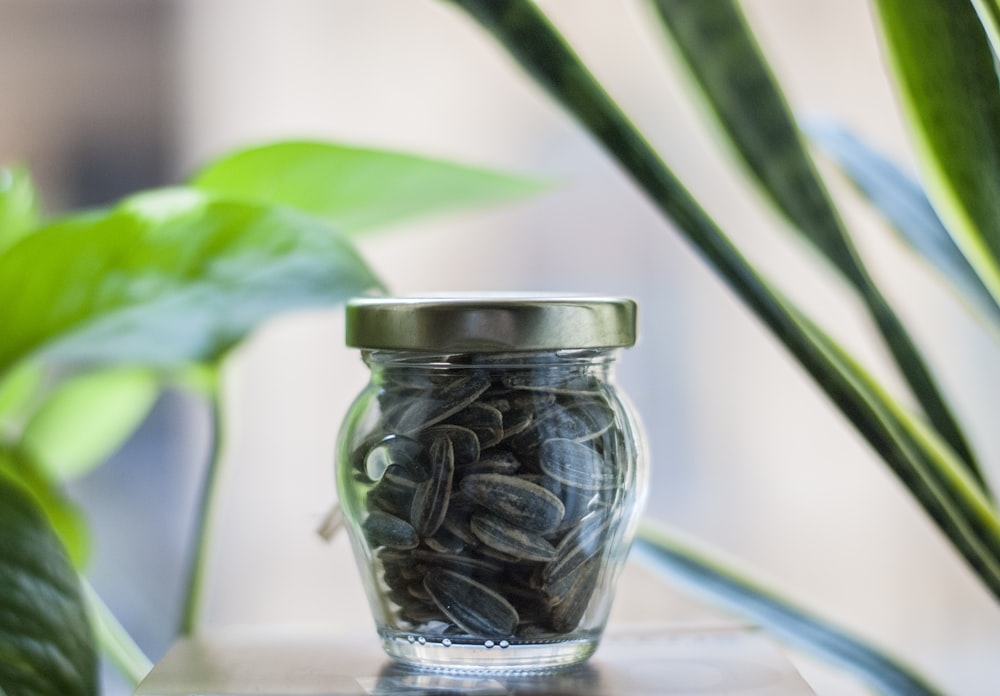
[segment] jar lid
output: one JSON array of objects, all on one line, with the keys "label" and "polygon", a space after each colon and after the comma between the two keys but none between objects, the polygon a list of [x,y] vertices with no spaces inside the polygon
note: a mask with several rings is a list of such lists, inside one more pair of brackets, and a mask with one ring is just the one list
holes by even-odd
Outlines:
[{"label": "jar lid", "polygon": [[353,299],[346,304],[346,345],[358,348],[434,352],[521,351],[626,347],[635,344],[636,328],[636,304],[632,299],[609,297],[486,294],[471,296],[411,297]]}]

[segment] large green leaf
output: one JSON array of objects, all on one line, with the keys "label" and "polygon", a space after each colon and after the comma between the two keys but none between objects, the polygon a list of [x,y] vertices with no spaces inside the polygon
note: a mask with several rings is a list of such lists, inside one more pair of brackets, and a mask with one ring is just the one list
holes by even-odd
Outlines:
[{"label": "large green leaf", "polygon": [[151,409],[159,392],[158,380],[154,371],[140,367],[126,367],[85,373],[66,380],[44,403],[28,422],[22,434],[20,447],[30,453],[46,475],[52,480],[66,480],[81,476],[110,456],[145,418]]},{"label": "large green leaf", "polygon": [[674,530],[647,522],[640,526],[636,546],[638,560],[714,601],[722,603],[761,624],[792,643],[842,664],[856,672],[883,693],[913,696],[926,696],[944,693],[912,668],[861,638],[788,600],[717,551]]},{"label": "large green leaf", "polygon": [[0,167],[0,252],[30,232],[39,220],[39,214],[36,193],[27,169],[21,166],[6,168]]},{"label": "large green leaf", "polygon": [[[976,486],[953,485],[952,472],[936,472],[934,480],[927,482],[925,469],[942,464],[922,451],[920,442],[910,442],[889,416],[891,412],[876,401],[856,382],[816,333],[803,320],[803,316],[784,301],[742,255],[681,184],[577,58],[551,24],[532,3],[520,0],[501,3],[488,0],[452,0],[485,26],[537,81],[574,114],[620,163],[657,206],[786,347],[864,437],[900,477],[920,503],[995,596],[1000,597],[1000,576],[995,572],[1000,556],[992,546],[982,543],[980,536],[970,541],[961,531],[970,526],[980,533],[982,508],[991,509]],[[966,496],[966,505],[944,503]]]},{"label": "large green leaf", "polygon": [[3,426],[5,421],[10,421],[16,423],[26,418],[33,409],[44,382],[45,374],[44,367],[37,363],[24,363],[0,380],[0,441],[6,436]]},{"label": "large green leaf", "polygon": [[1000,182],[1000,100],[995,61],[985,33],[972,5],[966,0],[877,0],[875,4],[881,21],[888,56],[898,78],[896,83],[915,144],[925,186],[938,214],[995,299],[1000,302]]},{"label": "large green leaf", "polygon": [[834,159],[852,183],[884,215],[903,242],[915,251],[942,275],[967,303],[984,320],[1000,331],[1000,305],[989,292],[941,222],[919,183],[896,165],[887,157],[847,128],[830,122],[813,121],[806,127],[810,137]]},{"label": "large green leaf", "polygon": [[290,309],[331,304],[377,286],[377,282],[354,249],[325,222],[289,209],[220,200],[193,190],[173,189],[138,195],[107,212],[70,218],[37,231],[0,256],[0,326],[0,373],[22,359],[40,353],[54,359],[103,363],[135,363],[164,365],[215,358],[266,319]]},{"label": "large green leaf", "polygon": [[768,199],[791,221],[793,228],[832,263],[860,294],[904,377],[936,428],[968,464],[971,472],[985,485],[969,445],[916,344],[871,277],[858,254],[812,162],[786,100],[736,3],[732,0],[653,0],[653,5],[731,145]]},{"label": "large green leaf", "polygon": [[986,32],[993,50],[994,55],[1000,58],[1000,0],[972,0],[972,4]]},{"label": "large green leaf", "polygon": [[538,181],[445,161],[408,154],[316,142],[283,142],[242,151],[222,158],[206,167],[193,178],[193,185],[201,189],[231,197],[286,205],[324,217],[344,232],[357,232],[438,211],[504,201],[536,192],[543,187]]},{"label": "large green leaf", "polygon": [[97,692],[97,657],[93,639],[85,612],[77,579],[59,542],[41,511],[24,490],[0,472],[0,621],[0,692],[12,696],[94,696]]},{"label": "large green leaf", "polygon": [[25,452],[17,450],[0,450],[0,476],[6,476],[21,485],[34,499],[43,512],[64,546],[74,567],[79,569],[85,566],[89,558],[91,547],[90,531],[82,512],[77,506],[64,495],[61,489],[41,472],[35,462]]}]

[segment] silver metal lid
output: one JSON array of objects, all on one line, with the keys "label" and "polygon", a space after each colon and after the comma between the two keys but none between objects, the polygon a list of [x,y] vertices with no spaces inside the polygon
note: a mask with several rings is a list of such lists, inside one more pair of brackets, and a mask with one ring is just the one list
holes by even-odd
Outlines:
[{"label": "silver metal lid", "polygon": [[580,349],[626,347],[635,344],[636,328],[636,303],[628,298],[605,297],[487,294],[475,296],[354,299],[348,303],[346,317],[346,345],[354,347],[377,350],[409,350],[425,352],[469,352]]}]

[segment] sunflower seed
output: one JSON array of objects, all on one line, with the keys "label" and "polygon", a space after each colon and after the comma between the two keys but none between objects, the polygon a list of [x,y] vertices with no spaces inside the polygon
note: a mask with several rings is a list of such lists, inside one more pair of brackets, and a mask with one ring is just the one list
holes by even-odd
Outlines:
[{"label": "sunflower seed", "polygon": [[387,426],[392,432],[402,434],[411,434],[440,422],[471,404],[489,387],[489,379],[481,375],[471,375],[452,380],[446,386],[425,392],[413,397],[392,400],[392,405],[384,410],[383,419]]},{"label": "sunflower seed", "polygon": [[518,614],[515,608],[498,593],[482,584],[453,571],[437,568],[429,571],[424,580],[424,586],[439,609],[453,622],[470,635],[487,638],[499,638],[511,635],[518,623]]},{"label": "sunflower seed", "polygon": [[581,568],[576,581],[560,602],[552,607],[551,614],[551,626],[556,632],[565,633],[572,631],[578,626],[589,605],[599,578],[601,566],[597,557]]},{"label": "sunflower seed", "polygon": [[487,450],[474,465],[463,468],[462,473],[466,477],[471,475],[492,473],[510,475],[515,473],[520,467],[520,463],[514,454],[505,450]]},{"label": "sunflower seed", "polygon": [[411,549],[416,547],[419,542],[416,532],[412,526],[404,520],[389,514],[378,511],[372,511],[361,525],[368,541],[375,547],[384,546],[396,549]]},{"label": "sunflower seed", "polygon": [[546,585],[558,582],[564,577],[572,574],[589,559],[595,556],[602,547],[610,524],[611,516],[603,514],[594,514],[565,536],[556,547],[555,557],[543,568],[541,577]]},{"label": "sunflower seed", "polygon": [[517,559],[532,561],[549,561],[555,558],[556,551],[552,544],[538,534],[512,524],[508,521],[495,515],[486,512],[474,514],[471,523],[471,530],[487,546]]},{"label": "sunflower seed", "polygon": [[447,511],[454,472],[454,458],[451,440],[445,436],[436,439],[430,447],[428,455],[429,465],[429,479],[416,486],[410,508],[410,522],[419,535],[424,537],[433,535],[441,525]]},{"label": "sunflower seed", "polygon": [[503,417],[500,411],[494,407],[484,403],[475,402],[447,419],[447,423],[464,427],[473,431],[476,435],[482,449],[488,448],[500,442],[504,434]]},{"label": "sunflower seed", "polygon": [[447,425],[443,424],[426,429],[419,436],[419,441],[429,448],[436,439],[445,438],[450,440],[452,447],[455,466],[464,467],[474,464],[479,460],[481,448],[478,438],[472,430],[456,425]]},{"label": "sunflower seed", "polygon": [[367,474],[372,480],[378,480],[386,470],[393,466],[398,466],[412,469],[417,466],[418,458],[423,448],[419,442],[406,437],[390,435],[380,440],[369,449],[364,459],[364,467]]},{"label": "sunflower seed", "polygon": [[584,374],[567,376],[561,371],[536,370],[529,372],[513,372],[505,374],[501,377],[501,383],[511,389],[555,394],[572,395],[590,395],[600,391],[600,381],[593,376]]},{"label": "sunflower seed", "polygon": [[564,513],[564,506],[557,496],[541,486],[518,477],[487,473],[470,475],[463,478],[460,485],[462,493],[473,501],[513,524],[532,531],[543,532],[553,529],[562,520]]},{"label": "sunflower seed", "polygon": [[542,443],[539,453],[539,465],[547,475],[569,486],[594,491],[614,488],[619,485],[619,478],[615,467],[606,466],[603,457],[591,447],[571,440],[560,438],[553,438]]}]

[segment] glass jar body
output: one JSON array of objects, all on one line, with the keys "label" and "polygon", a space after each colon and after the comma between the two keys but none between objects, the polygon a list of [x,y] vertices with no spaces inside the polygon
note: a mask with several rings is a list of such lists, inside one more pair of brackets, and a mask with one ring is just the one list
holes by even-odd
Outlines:
[{"label": "glass jar body", "polygon": [[614,350],[432,355],[398,351],[370,351],[363,353],[373,378],[351,407],[338,439],[337,481],[339,497],[372,612],[387,654],[418,666],[482,670],[541,669],[585,660],[595,649],[610,610],[614,586],[636,526],[645,488],[645,458],[636,420],[610,378]]}]

